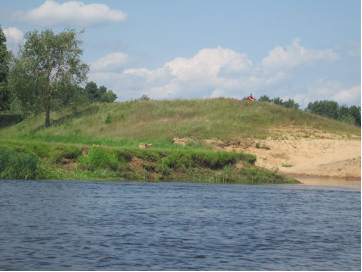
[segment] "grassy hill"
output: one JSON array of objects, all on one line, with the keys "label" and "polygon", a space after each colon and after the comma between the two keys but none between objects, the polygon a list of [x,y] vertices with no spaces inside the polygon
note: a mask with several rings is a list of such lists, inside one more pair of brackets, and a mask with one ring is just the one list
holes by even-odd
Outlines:
[{"label": "grassy hill", "polygon": [[0,138],[23,139],[34,139],[63,142],[86,143],[96,139],[104,145],[120,145],[128,143],[136,146],[140,142],[159,143],[163,141],[170,141],[176,137],[180,138],[187,137],[196,140],[210,139],[212,138],[225,141],[243,138],[264,138],[272,135],[271,130],[280,127],[306,127],[310,129],[316,129],[331,133],[340,133],[360,135],[360,128],[299,110],[289,109],[265,102],[254,102],[231,99],[218,98],[218,99],[171,100],[157,101],[140,101],[122,102],[107,104],[94,104],[75,113],[70,112],[56,113],[52,114],[52,126],[46,130],[43,125],[44,117],[40,116],[0,130]]},{"label": "grassy hill", "polygon": [[[297,182],[292,179],[254,165],[256,158],[252,155],[229,152],[214,152],[203,140],[212,139],[224,141],[231,141],[244,138],[263,139],[269,136],[280,137],[280,133],[275,133],[276,129],[283,127],[296,128],[300,127],[343,135],[360,135],[360,128],[298,110],[288,109],[265,102],[253,102],[219,98],[211,99],[148,101],[134,101],[105,104],[94,104],[75,112],[67,111],[52,114],[52,127],[44,128],[44,116],[39,116],[25,120],[20,123],[0,129],[0,178],[94,179],[107,180],[163,180],[167,181],[178,180],[190,180],[204,182],[273,183]],[[194,140],[185,146],[173,142],[174,138],[190,138]],[[148,143],[154,145],[149,149],[139,149],[139,143]]]}]

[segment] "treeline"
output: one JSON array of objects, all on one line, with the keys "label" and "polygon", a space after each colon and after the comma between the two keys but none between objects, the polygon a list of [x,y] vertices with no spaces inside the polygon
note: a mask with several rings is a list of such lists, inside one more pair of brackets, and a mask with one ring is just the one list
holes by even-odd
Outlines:
[{"label": "treeline", "polygon": [[[330,118],[357,126],[361,126],[361,106],[352,106],[340,105],[335,101],[322,100],[324,101],[320,101],[310,102],[304,110],[304,111]],[[299,109],[301,106],[292,99],[284,100],[279,97],[271,98],[267,95],[263,95],[259,97],[259,101],[272,103],[286,108],[290,108]],[[246,96],[242,100],[248,100]]]},{"label": "treeline", "polygon": [[322,100],[324,101],[317,101],[309,103],[305,110],[305,111],[323,116],[358,126],[361,126],[361,106],[351,106],[349,107],[345,105],[338,105],[338,102],[332,101]]},{"label": "treeline", "polygon": [[6,47],[6,38],[0,26],[0,112],[20,113],[25,117],[45,113],[45,127],[49,127],[51,123],[50,114],[51,112],[67,108],[71,108],[75,110],[80,106],[96,102],[105,102],[110,103],[115,101],[117,97],[115,93],[104,86],[98,87],[95,82],[91,82],[87,83],[87,76],[90,66],[83,62],[81,58],[83,51],[80,46],[83,42],[78,38],[83,32],[77,32],[73,29],[67,29],[57,35],[51,29],[46,29],[40,32],[36,30],[27,32],[24,36],[26,42],[19,49],[15,57]]}]

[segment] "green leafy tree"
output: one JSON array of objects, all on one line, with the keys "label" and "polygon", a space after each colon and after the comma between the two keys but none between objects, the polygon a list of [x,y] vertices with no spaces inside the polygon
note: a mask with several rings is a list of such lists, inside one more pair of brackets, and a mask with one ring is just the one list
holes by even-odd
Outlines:
[{"label": "green leafy tree", "polygon": [[270,101],[273,103],[280,106],[283,106],[283,100],[279,97],[275,97],[277,98],[274,98]]},{"label": "green leafy tree", "polygon": [[266,95],[262,95],[259,99],[259,101],[266,102],[272,102],[272,100]]},{"label": "green leafy tree", "polygon": [[9,109],[11,97],[11,94],[8,87],[9,62],[11,54],[7,49],[6,42],[6,37],[0,25],[0,111],[3,111]]},{"label": "green leafy tree", "polygon": [[319,101],[311,102],[309,103],[306,109],[306,111],[323,116],[333,119],[338,119],[338,112],[339,106],[337,102],[333,101],[323,100],[324,101]]},{"label": "green leafy tree", "polygon": [[117,97],[115,93],[113,91],[109,90],[104,86],[100,86],[99,89],[95,82],[92,81],[88,83],[87,84],[84,91],[86,95],[91,103],[96,102],[102,102],[111,103],[115,101]]},{"label": "green leafy tree", "polygon": [[100,86],[98,89],[99,96],[103,96],[101,95],[107,92],[107,88],[104,86]]},{"label": "green leafy tree", "polygon": [[349,109],[349,113],[353,118],[354,116],[355,121],[355,125],[360,126],[361,126],[361,107],[359,106],[351,106]]},{"label": "green leafy tree", "polygon": [[282,104],[283,107],[290,108],[299,109],[299,107],[300,107],[298,103],[297,103],[292,99],[288,99],[287,101],[283,101]]},{"label": "green leafy tree", "polygon": [[90,82],[89,81],[85,87],[85,93],[89,100],[92,102],[98,101],[100,97],[97,84],[95,82],[91,81]]},{"label": "green leafy tree", "polygon": [[20,48],[19,55],[15,60],[10,79],[12,90],[16,93],[17,97],[21,102],[24,114],[45,112],[45,127],[50,127],[50,112],[54,109],[55,101],[60,97],[68,90],[65,86],[79,86],[85,81],[89,67],[80,59],[84,51],[80,47],[82,42],[79,38],[80,33],[75,32],[72,28],[56,34],[49,28],[40,32],[36,30],[26,33],[24,37],[26,41],[24,45]]},{"label": "green leafy tree", "polygon": [[106,92],[101,94],[100,102],[112,103],[113,102],[117,99],[117,96],[113,91],[109,90],[107,91]]}]

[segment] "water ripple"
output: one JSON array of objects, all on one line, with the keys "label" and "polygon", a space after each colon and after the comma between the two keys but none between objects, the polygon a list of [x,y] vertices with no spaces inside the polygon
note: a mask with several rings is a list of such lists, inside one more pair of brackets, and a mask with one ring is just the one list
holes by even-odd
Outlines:
[{"label": "water ripple", "polygon": [[48,181],[0,181],[0,270],[194,270],[360,270],[361,258],[360,191],[327,188],[320,190],[316,188],[285,186],[258,186],[178,183],[86,182]]}]

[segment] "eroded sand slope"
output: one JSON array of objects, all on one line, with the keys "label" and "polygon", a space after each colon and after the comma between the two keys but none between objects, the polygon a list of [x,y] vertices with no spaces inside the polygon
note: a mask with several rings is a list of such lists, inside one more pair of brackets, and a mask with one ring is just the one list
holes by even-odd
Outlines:
[{"label": "eroded sand slope", "polygon": [[321,132],[302,129],[296,130],[288,129],[280,129],[272,136],[264,140],[241,139],[243,140],[227,143],[223,143],[216,141],[209,141],[216,149],[228,151],[243,152],[256,155],[257,159],[256,165],[270,169],[278,169],[279,172],[290,176],[294,176],[298,175],[303,176],[336,177],[343,178],[361,178],[361,141],[360,136],[333,134],[326,134]]}]

